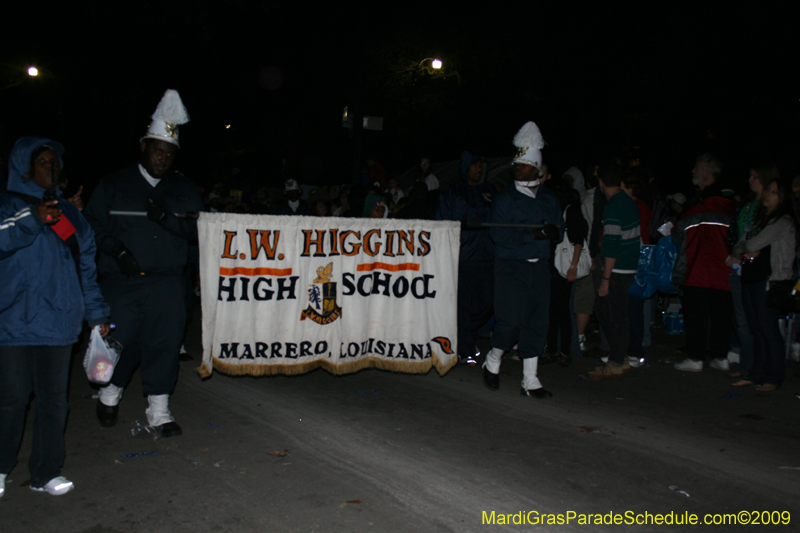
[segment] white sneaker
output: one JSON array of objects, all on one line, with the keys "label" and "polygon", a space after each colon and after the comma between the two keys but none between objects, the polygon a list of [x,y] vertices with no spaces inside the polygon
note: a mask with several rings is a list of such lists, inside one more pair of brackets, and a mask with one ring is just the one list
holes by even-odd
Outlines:
[{"label": "white sneaker", "polygon": [[601,362],[606,363],[608,363],[609,356],[604,356],[600,358]]},{"label": "white sneaker", "polygon": [[638,368],[644,364],[644,358],[640,359],[635,357],[630,357],[628,358],[630,367],[634,368]]},{"label": "white sneaker", "polygon": [[675,363],[674,367],[676,370],[696,372],[701,372],[703,369],[703,361],[695,361],[691,359],[687,358],[683,361]]},{"label": "white sneaker", "polygon": [[729,371],[730,367],[728,359],[711,359],[709,366],[715,369],[725,371]]},{"label": "white sneaker", "polygon": [[31,490],[39,492],[46,492],[52,495],[57,496],[63,495],[71,491],[74,487],[74,483],[61,476],[52,479],[42,487],[35,487],[31,485]]},{"label": "white sneaker", "polygon": [[7,474],[0,474],[0,498],[2,498],[4,494],[5,489],[5,485]]},{"label": "white sneaker", "polygon": [[739,363],[740,361],[740,354],[733,351],[729,351],[727,355],[727,359],[729,363],[734,364]]},{"label": "white sneaker", "polygon": [[586,335],[584,334],[579,334],[578,336],[579,344],[581,352],[585,352],[587,350],[586,345]]}]

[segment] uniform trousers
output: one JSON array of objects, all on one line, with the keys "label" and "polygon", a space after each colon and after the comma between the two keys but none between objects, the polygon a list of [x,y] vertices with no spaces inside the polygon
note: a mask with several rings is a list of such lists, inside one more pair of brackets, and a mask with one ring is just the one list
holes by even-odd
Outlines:
[{"label": "uniform trousers", "polygon": [[494,264],[495,288],[494,309],[496,324],[491,343],[492,347],[506,351],[511,349],[517,342],[519,358],[524,359],[541,356],[544,349],[549,323],[550,272],[547,260],[542,259],[536,262],[530,262],[523,260],[506,259],[497,257]]},{"label": "uniform trousers", "polygon": [[116,327],[111,335],[123,345],[123,351],[111,381],[114,386],[126,387],[137,367],[141,367],[141,373],[144,396],[171,394],[177,381],[179,369],[179,352],[184,333],[186,309],[184,298],[184,279],[182,275],[146,275],[132,278],[114,276],[103,278],[100,283],[105,298],[111,309],[112,321]]}]

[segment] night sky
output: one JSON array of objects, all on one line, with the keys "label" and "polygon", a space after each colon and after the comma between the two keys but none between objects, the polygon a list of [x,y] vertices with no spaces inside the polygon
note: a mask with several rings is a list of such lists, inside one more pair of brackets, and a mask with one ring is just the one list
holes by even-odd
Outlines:
[{"label": "night sky", "polygon": [[[548,143],[543,156],[556,172],[617,156],[658,170],[668,185],[686,187],[696,155],[709,150],[723,159],[725,176],[732,187],[745,186],[748,167],[769,159],[776,162],[785,178],[800,174],[800,109],[798,20],[791,2],[677,10],[674,3],[596,4],[530,2],[468,10],[419,4],[339,3],[337,7],[312,8],[309,3],[243,0],[217,1],[169,1],[52,3],[32,1],[4,5],[0,74],[0,142],[4,158],[17,136],[32,134],[48,135],[66,144],[65,173],[91,186],[103,175],[136,161],[139,140],[164,90],[178,89],[193,121],[181,129],[182,150],[177,166],[198,183],[212,183],[238,169],[237,180],[274,187],[282,182],[281,161],[287,160],[287,172],[306,183],[331,184],[351,181],[354,139],[340,123],[344,106],[384,118],[383,132],[364,131],[362,154],[382,162],[389,174],[404,172],[426,153],[435,161],[455,160],[465,148],[493,158],[514,155],[510,139],[526,120],[536,121]],[[432,56],[443,59],[444,69],[434,73],[426,60]],[[42,71],[37,79],[27,79],[23,72],[32,63]]]}]

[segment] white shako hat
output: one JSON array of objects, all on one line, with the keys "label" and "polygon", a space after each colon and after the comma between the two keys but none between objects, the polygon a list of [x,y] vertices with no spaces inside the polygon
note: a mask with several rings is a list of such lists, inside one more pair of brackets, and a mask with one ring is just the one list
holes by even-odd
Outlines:
[{"label": "white shako hat", "polygon": [[154,113],[146,135],[140,139],[140,142],[146,139],[154,139],[168,142],[180,147],[178,140],[178,126],[189,122],[190,119],[187,112],[177,91],[170,89],[165,92]]},{"label": "white shako hat", "polygon": [[545,144],[538,127],[534,122],[529,121],[517,132],[513,140],[513,144],[518,148],[515,156],[512,161],[512,164],[526,164],[541,169],[542,161],[541,150]]}]

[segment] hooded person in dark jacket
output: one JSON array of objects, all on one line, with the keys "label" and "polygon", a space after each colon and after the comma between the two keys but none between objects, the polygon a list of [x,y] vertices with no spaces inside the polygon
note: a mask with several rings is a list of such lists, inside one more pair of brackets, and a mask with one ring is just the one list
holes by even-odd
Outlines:
[{"label": "hooded person in dark jacket", "polygon": [[[0,276],[5,286],[0,293],[0,498],[4,492],[6,476],[15,466],[25,424],[25,414],[31,393],[35,393],[36,411],[33,446],[29,464],[31,489],[60,495],[70,491],[74,485],[60,474],[65,458],[64,433],[68,409],[67,389],[72,345],[77,341],[85,318],[90,327],[99,326],[102,335],[108,334],[109,308],[105,303],[96,279],[94,233],[78,209],[61,196],[61,192],[55,187],[62,164],[63,145],[42,137],[23,137],[16,142],[9,158],[8,192],[0,197]],[[46,191],[56,189],[57,199],[42,200]]]},{"label": "hooded person in dark jacket", "polygon": [[[477,352],[475,344],[479,330],[491,317],[493,312],[494,284],[493,264],[494,258],[494,244],[487,229],[472,229],[462,228],[460,246],[458,292],[458,347],[459,357],[462,362],[474,363]],[[491,190],[485,180],[487,168],[486,162],[480,155],[466,151],[462,153],[459,180],[443,192],[439,198],[436,216],[437,220],[450,220],[479,223],[488,221],[491,203]]]}]

